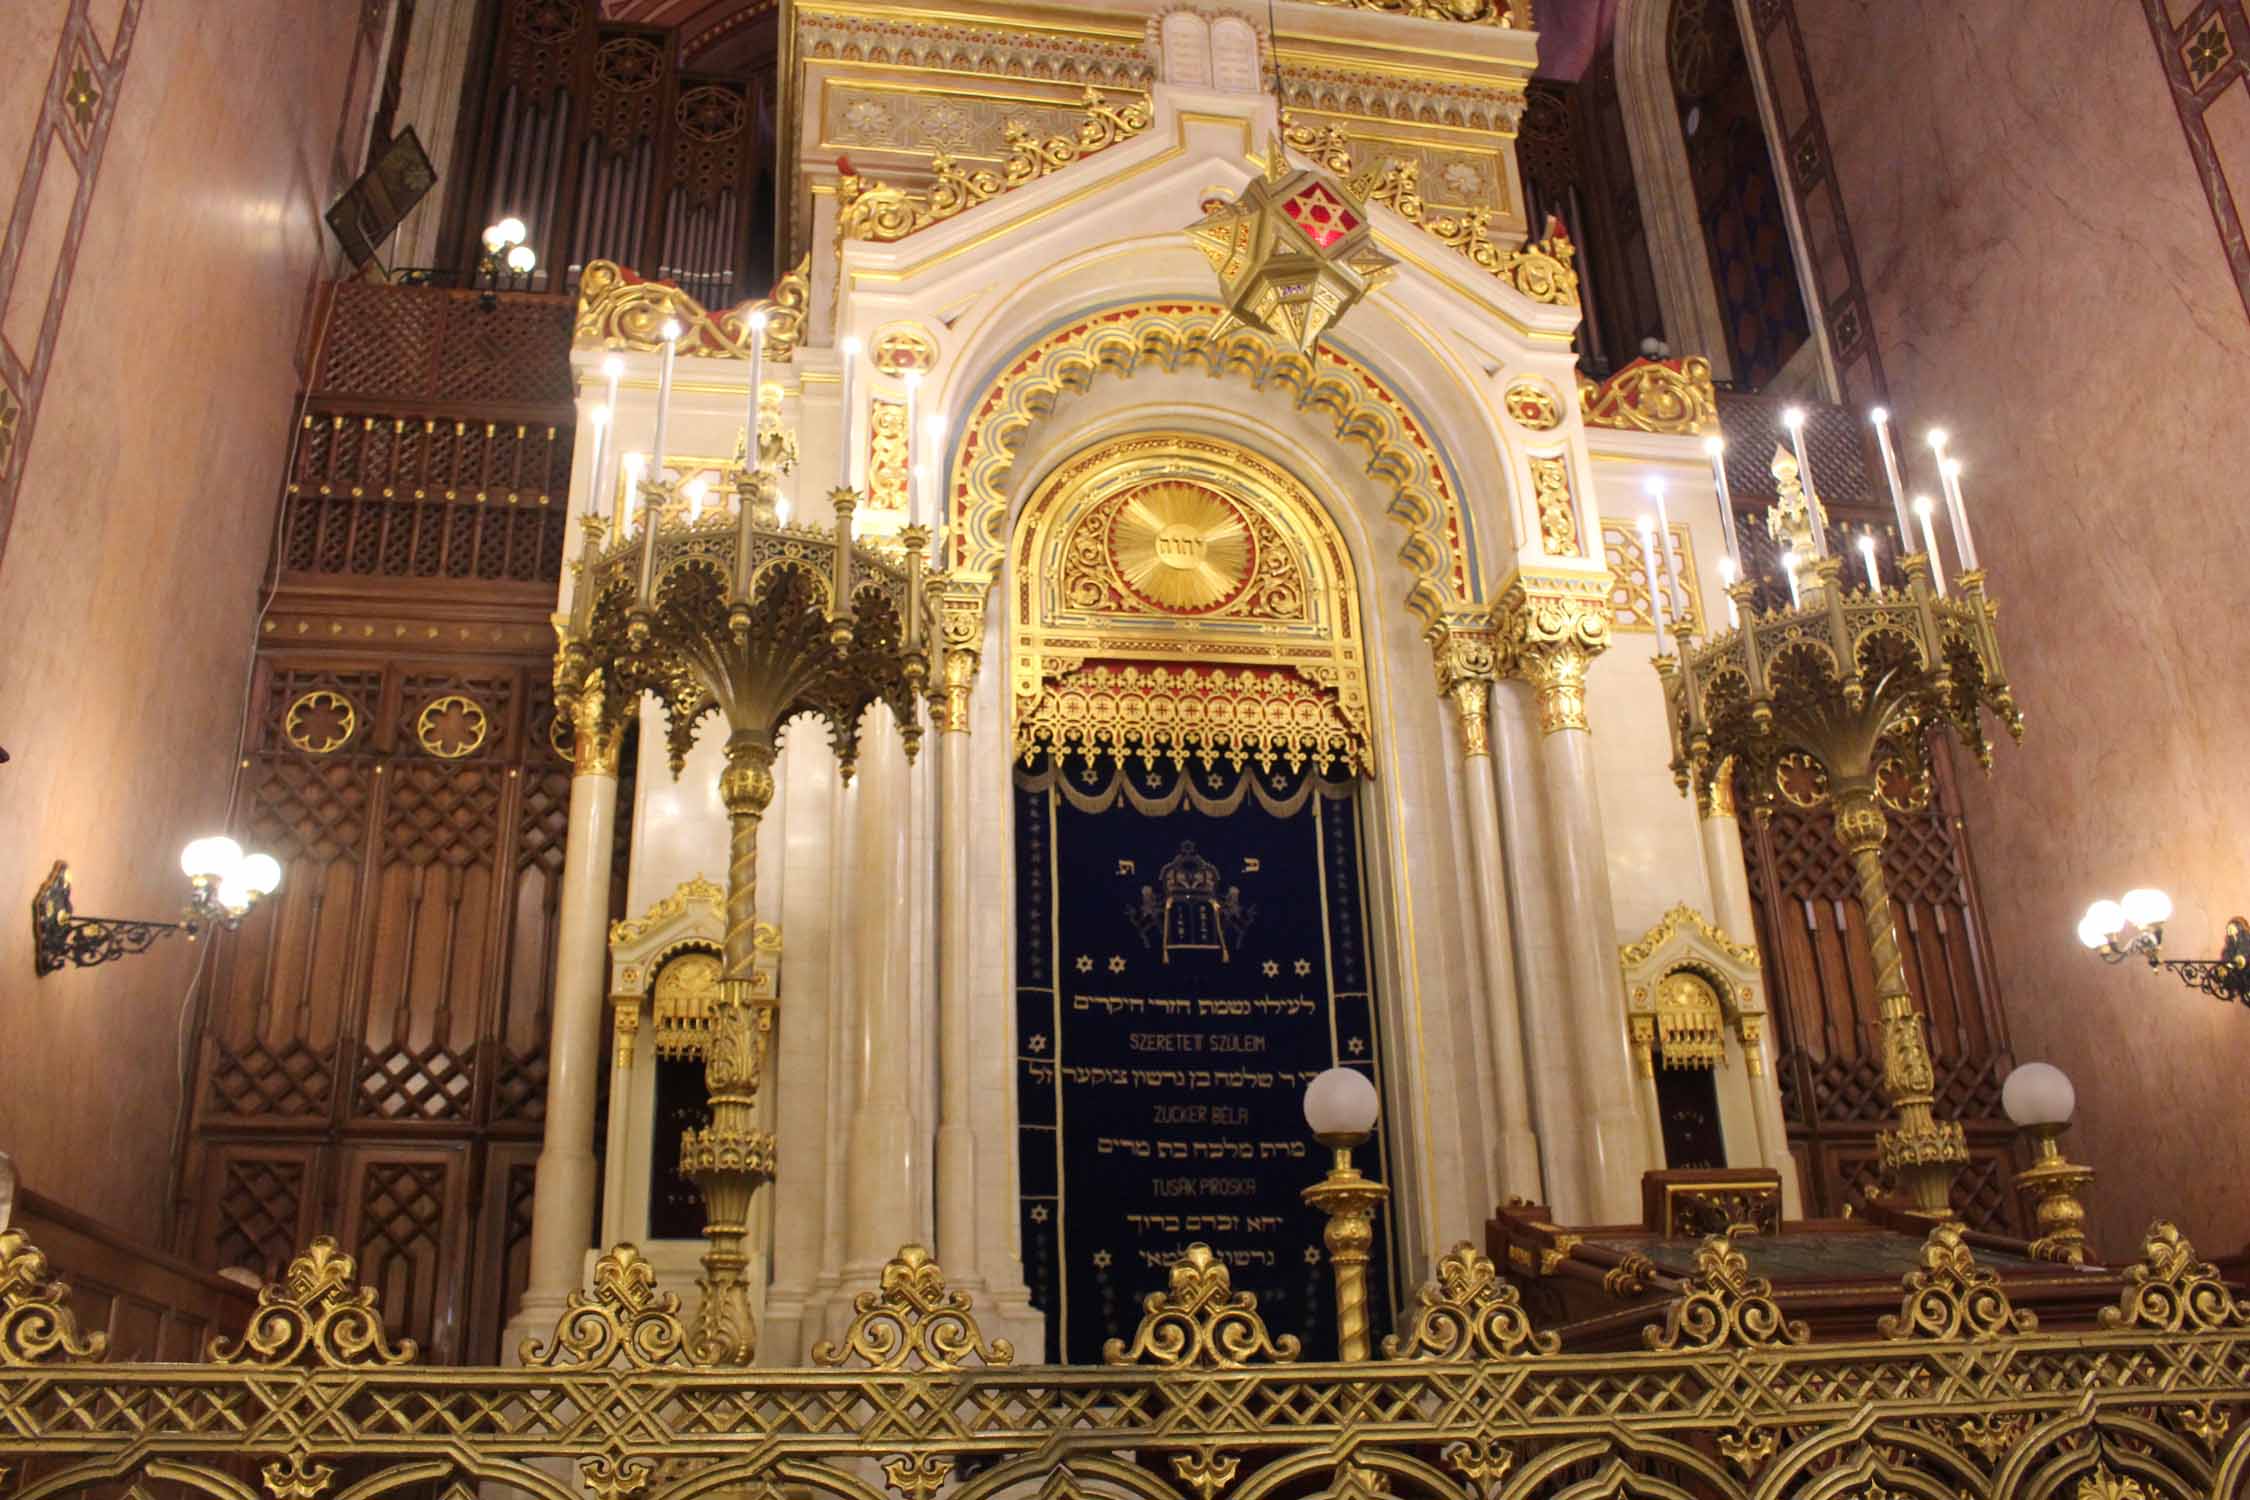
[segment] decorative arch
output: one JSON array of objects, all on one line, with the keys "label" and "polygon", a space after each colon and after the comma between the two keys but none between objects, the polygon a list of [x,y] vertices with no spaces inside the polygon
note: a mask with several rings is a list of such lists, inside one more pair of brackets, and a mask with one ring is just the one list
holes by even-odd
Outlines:
[{"label": "decorative arch", "polygon": [[1096,442],[1048,472],[1017,518],[1011,550],[1011,630],[1016,747],[1026,758],[1040,751],[1323,764],[1373,769],[1361,609],[1346,542],[1318,500],[1292,471],[1232,441],[1190,433],[1138,432]]},{"label": "decorative arch", "polygon": [[996,372],[977,383],[984,393],[969,416],[950,470],[945,563],[989,580],[996,575],[1007,544],[1008,477],[1021,439],[1065,392],[1084,391],[1100,373],[1129,377],[1146,362],[1169,372],[1199,368],[1214,377],[1247,379],[1256,390],[1284,393],[1298,409],[1325,413],[1339,442],[1362,452],[1366,474],[1391,490],[1387,511],[1407,533],[1398,554],[1414,577],[1406,603],[1427,625],[1483,597],[1472,523],[1428,427],[1382,377],[1325,341],[1311,357],[1279,349],[1247,329],[1215,340],[1210,336],[1223,312],[1217,304],[1194,298],[1138,301],[1079,316],[996,363]]}]

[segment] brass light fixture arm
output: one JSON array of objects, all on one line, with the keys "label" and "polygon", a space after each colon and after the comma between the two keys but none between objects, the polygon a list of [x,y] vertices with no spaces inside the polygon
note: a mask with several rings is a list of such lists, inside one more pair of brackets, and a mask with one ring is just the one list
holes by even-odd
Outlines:
[{"label": "brass light fixture arm", "polygon": [[212,926],[233,929],[241,920],[215,909],[207,913],[199,909],[205,893],[198,890],[198,903],[179,921],[136,920],[76,915],[73,909],[66,862],[57,860],[32,900],[35,970],[41,977],[67,967],[92,967],[148,950],[160,939],[183,932],[191,942]]}]

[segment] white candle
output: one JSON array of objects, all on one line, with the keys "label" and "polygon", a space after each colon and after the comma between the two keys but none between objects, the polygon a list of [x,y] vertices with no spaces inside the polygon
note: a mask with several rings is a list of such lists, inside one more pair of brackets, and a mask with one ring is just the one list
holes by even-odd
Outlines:
[{"label": "white candle", "polygon": [[1654,522],[1645,514],[1637,523],[1638,534],[1643,551],[1655,634],[1656,656],[1665,655],[1665,615],[1662,586],[1659,580],[1654,538]]},{"label": "white candle", "polygon": [[910,524],[920,524],[920,505],[918,471],[914,463],[916,438],[915,418],[917,393],[922,379],[922,372],[918,370],[907,370],[903,378],[905,391],[904,438],[907,449],[906,503],[907,517]]},{"label": "white candle", "polygon": [[1815,484],[1804,440],[1805,413],[1800,408],[1790,407],[1783,412],[1782,421],[1790,432],[1813,541],[1813,554],[1816,559],[1827,556],[1828,546]]},{"label": "white candle", "polygon": [[640,499],[640,492],[646,461],[645,456],[637,451],[623,455],[623,468],[626,482],[620,502],[619,534],[621,538],[631,533],[638,513],[637,509]]},{"label": "white candle", "polygon": [[691,525],[700,519],[707,488],[706,482],[700,475],[686,482],[685,493],[689,507],[689,521]]},{"label": "white candle", "polygon": [[681,326],[676,320],[667,320],[662,329],[664,348],[661,364],[654,437],[651,453],[650,475],[652,482],[661,484],[665,468],[666,440],[672,384],[678,341],[682,331]]},{"label": "white candle", "polygon": [[1797,555],[1795,547],[1784,550],[1781,559],[1788,585],[1793,609],[1802,607],[1800,590],[1797,575]]},{"label": "white candle", "polygon": [[1881,457],[1897,521],[1901,548],[1909,545],[1911,530],[1900,470],[1889,426],[1889,414],[1885,408],[1877,407],[1870,412],[1870,419],[1876,430]]},{"label": "white candle", "polygon": [[945,450],[946,426],[943,412],[933,410],[925,416],[925,467],[929,472],[932,524],[934,535],[933,558],[937,567],[943,568],[944,528],[947,510],[944,473],[942,459]]},{"label": "white candle", "polygon": [[1868,589],[1871,595],[1881,592],[1877,569],[1875,540],[1870,532],[1864,530],[1858,539],[1858,547],[1864,563]]},{"label": "white candle", "polygon": [[853,386],[856,363],[862,349],[861,340],[855,336],[845,338],[841,344],[840,447],[839,488],[855,488],[853,477],[857,454],[854,438]]},{"label": "white candle", "polygon": [[1913,509],[1919,521],[1925,554],[1928,558],[1932,581],[1937,595],[1942,598],[1946,592],[1942,563],[1936,547],[1932,522],[1934,506],[1927,496],[1917,496],[1913,502]]},{"label": "white candle", "polygon": [[[1732,556],[1720,559],[1720,571],[1722,583],[1727,590],[1731,590],[1739,575],[1739,568]],[[1740,624],[1738,608],[1730,592],[1725,594],[1728,623],[1730,629],[1738,629]]]},{"label": "white candle", "polygon": [[1965,571],[1979,567],[1975,548],[1967,525],[1960,483],[1962,466],[1959,460],[1949,456],[1939,465],[1961,567]]},{"label": "white candle", "polygon": [[1687,588],[1678,578],[1670,548],[1670,533],[1665,484],[1659,479],[1651,484],[1657,511],[1656,536],[1659,562],[1664,581],[1664,600],[1668,610],[1672,604],[1672,594],[1676,585],[1680,596],[1678,611],[1672,611],[1675,636],[1684,635],[1687,622],[1686,614]]},{"label": "white candle", "polygon": [[1724,461],[1725,443],[1722,437],[1712,436],[1705,440],[1705,450],[1710,459],[1728,557],[1738,570],[1740,565],[1740,551],[1736,531],[1736,523],[1731,500],[1731,491]]},{"label": "white candle", "polygon": [[778,524],[784,527],[788,526],[790,514],[790,503],[786,496],[777,494],[775,500],[775,510]]},{"label": "white candle", "polygon": [[588,415],[594,430],[594,439],[587,496],[586,515],[599,517],[602,507],[602,488],[612,407],[604,405],[594,408]]},{"label": "white candle", "polygon": [[746,467],[754,472],[762,467],[759,425],[762,387],[762,343],[769,316],[761,309],[752,313],[747,322],[751,335],[750,369],[746,424]]}]

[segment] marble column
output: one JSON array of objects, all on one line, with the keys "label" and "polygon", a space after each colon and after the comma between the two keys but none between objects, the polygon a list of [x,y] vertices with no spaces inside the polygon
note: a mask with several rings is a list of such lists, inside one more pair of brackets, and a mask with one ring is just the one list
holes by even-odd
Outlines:
[{"label": "marble column", "polygon": [[1639,1215],[1639,1176],[1648,1165],[1645,1129],[1635,1098],[1630,1047],[1624,1024],[1616,929],[1585,693],[1585,677],[1598,646],[1570,632],[1521,647],[1518,667],[1533,687],[1539,718],[1538,754],[1548,823],[1548,853],[1558,909],[1562,975],[1567,1002],[1578,1124],[1571,1140],[1586,1198],[1579,1211],[1592,1222],[1628,1222]]},{"label": "marble column", "polygon": [[548,1336],[571,1294],[582,1286],[586,1253],[593,1240],[596,1172],[593,1144],[598,1073],[603,1065],[611,868],[624,715],[604,691],[597,674],[573,704],[574,764],[558,919],[556,972],[550,1028],[544,1134],[536,1171],[527,1280],[521,1303],[503,1341],[503,1357],[512,1361],[522,1335]]},{"label": "marble column", "polygon": [[[940,692],[933,705],[937,744],[937,830],[939,1113],[936,1147],[937,1256],[952,1284],[978,1293],[986,1290],[978,1240],[978,1152],[972,1120],[973,912],[969,832],[970,700],[982,640],[981,595],[973,608],[947,611]],[[955,635],[976,645],[956,644]]]},{"label": "marble column", "polygon": [[848,1319],[850,1292],[872,1286],[903,1244],[922,1238],[915,1209],[918,1193],[912,1100],[915,1082],[910,1056],[909,1009],[913,1001],[908,912],[911,773],[899,737],[887,720],[871,723],[857,784],[846,795],[856,827],[856,868],[847,921],[855,949],[855,1023],[847,1044],[854,1103],[847,1134],[842,1288],[826,1312],[833,1333]]},{"label": "marble column", "polygon": [[1539,1142],[1532,1123],[1529,1081],[1525,1063],[1524,1022],[1513,964],[1515,945],[1508,912],[1509,875],[1501,845],[1501,817],[1491,752],[1491,696],[1495,671],[1489,628],[1447,632],[1438,649],[1438,682],[1453,711],[1462,755],[1460,784],[1464,787],[1478,930],[1479,971],[1491,1041],[1494,1091],[1492,1162],[1500,1193],[1545,1201]]}]

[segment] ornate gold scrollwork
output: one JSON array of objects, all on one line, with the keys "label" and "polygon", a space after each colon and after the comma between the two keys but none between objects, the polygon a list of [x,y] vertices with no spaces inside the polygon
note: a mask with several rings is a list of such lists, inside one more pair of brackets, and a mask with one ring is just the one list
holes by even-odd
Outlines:
[{"label": "ornate gold scrollwork", "polygon": [[1113,1337],[1104,1346],[1105,1362],[1112,1365],[1147,1363],[1170,1368],[1237,1368],[1260,1359],[1281,1363],[1295,1361],[1301,1346],[1295,1335],[1273,1338],[1258,1312],[1255,1294],[1233,1291],[1228,1269],[1205,1244],[1195,1243],[1172,1265],[1167,1290],[1148,1294],[1143,1300],[1144,1315],[1129,1345]]},{"label": "ornate gold scrollwork", "polygon": [[[1457,216],[1432,209],[1419,194],[1419,165],[1395,158],[1356,174],[1346,138],[1338,127],[1285,124],[1282,139],[1329,170],[1349,178],[1348,191],[1363,202],[1385,205],[1473,263],[1537,303],[1572,306],[1580,303],[1580,282],[1574,267],[1575,247],[1561,221],[1550,215],[1545,237],[1505,252],[1489,236],[1492,209],[1478,206]],[[1430,0],[1392,0],[1396,3],[1426,3]],[[1348,3],[1344,0],[1321,0],[1325,3]],[[1393,8],[1371,3],[1366,8]]]},{"label": "ornate gold scrollwork", "polygon": [[1708,1237],[1696,1254],[1697,1272],[1684,1296],[1669,1305],[1663,1326],[1643,1329],[1645,1342],[1653,1350],[1705,1349],[1803,1344],[1811,1339],[1807,1323],[1786,1318],[1774,1296],[1771,1278],[1750,1276],[1746,1256],[1726,1237]]},{"label": "ornate gold scrollwork", "polygon": [[1456,1360],[1511,1358],[1523,1354],[1551,1354],[1560,1347],[1557,1335],[1533,1331],[1517,1290],[1501,1281],[1494,1263],[1464,1240],[1438,1260],[1435,1277],[1418,1288],[1407,1336],[1387,1335],[1382,1354],[1389,1359]]},{"label": "ornate gold scrollwork", "polygon": [[1463,24],[1481,24],[1505,29],[1517,27],[1518,20],[1508,0],[1313,0],[1318,4]]},{"label": "ornate gold scrollwork", "polygon": [[1099,90],[1089,85],[1082,98],[1086,116],[1074,134],[1037,139],[1020,123],[1010,122],[1003,131],[1010,151],[1000,170],[963,171],[949,153],[940,152],[931,159],[934,181],[927,193],[915,193],[847,172],[838,180],[839,213],[837,231],[840,240],[898,241],[1149,129],[1152,117],[1145,101],[1109,105]]},{"label": "ornate gold scrollwork", "polygon": [[2245,1326],[2250,1320],[2250,1312],[2236,1301],[2214,1265],[2198,1258],[2193,1244],[2170,1222],[2157,1219],[2144,1237],[2142,1262],[2123,1271],[2126,1287],[2117,1306],[2100,1310],[2099,1321],[2104,1329],[2141,1328],[2165,1332],[2211,1332]]},{"label": "ornate gold scrollwork", "polygon": [[1717,427],[1715,391],[1709,360],[1699,356],[1662,360],[1636,359],[1599,384],[1581,376],[1578,393],[1582,418],[1589,427],[1691,436]]},{"label": "ornate gold scrollwork", "polygon": [[276,1366],[301,1364],[328,1367],[407,1365],[418,1351],[413,1340],[389,1341],[372,1287],[354,1287],[355,1263],[329,1236],[320,1236],[289,1265],[281,1281],[263,1286],[248,1327],[238,1340],[213,1337],[208,1350],[213,1363]]},{"label": "ornate gold scrollwork", "polygon": [[46,1360],[73,1361],[99,1358],[107,1346],[106,1333],[82,1334],[69,1304],[70,1289],[66,1283],[50,1279],[47,1258],[18,1230],[0,1231],[0,1367],[29,1365]]},{"label": "ornate gold scrollwork", "polygon": [[1580,555],[1577,515],[1568,463],[1563,457],[1534,457],[1530,463],[1543,554],[1550,556],[1574,557]]},{"label": "ornate gold scrollwork", "polygon": [[1336,763],[1357,770],[1372,769],[1372,749],[1363,729],[1344,720],[1337,694],[1291,670],[1272,668],[1094,664],[1066,675],[1029,703],[1018,703],[1016,751],[1027,757],[1044,748],[1056,753],[1135,755],[1182,764],[1191,759],[1207,765],[1222,760],[1237,767],[1249,760],[1270,771],[1277,761],[1293,768]]},{"label": "ornate gold scrollwork", "polygon": [[884,1267],[877,1290],[858,1294],[854,1301],[855,1316],[842,1345],[823,1340],[811,1350],[814,1364],[839,1367],[854,1357],[876,1370],[893,1371],[913,1368],[943,1371],[961,1370],[970,1361],[999,1366],[1014,1364],[1014,1349],[1007,1340],[985,1340],[967,1293],[947,1287],[941,1269],[921,1245],[907,1245]]},{"label": "ornate gold scrollwork", "polygon": [[715,313],[708,311],[685,292],[665,282],[644,280],[611,260],[590,261],[582,272],[573,338],[576,345],[651,352],[662,348],[662,325],[669,319],[678,319],[684,331],[679,346],[680,355],[750,358],[749,314],[762,308],[768,316],[763,348],[766,360],[787,363],[802,340],[809,299],[809,254],[776,282],[769,297]]},{"label": "ornate gold scrollwork", "polygon": [[1977,1263],[1956,1223],[1940,1223],[1930,1231],[1920,1251],[1920,1269],[1907,1273],[1901,1284],[1905,1294],[1899,1313],[1878,1318],[1878,1330],[1889,1339],[1991,1340],[2010,1332],[2029,1333],[2037,1328],[2036,1318],[2030,1311],[2013,1309],[1996,1272]]},{"label": "ornate gold scrollwork", "polygon": [[676,1294],[657,1292],[653,1267],[631,1243],[618,1245],[598,1260],[591,1293],[572,1291],[552,1338],[543,1344],[528,1338],[521,1345],[519,1357],[523,1366],[538,1368],[603,1368],[620,1359],[635,1369],[655,1368],[684,1360],[686,1336]]}]

